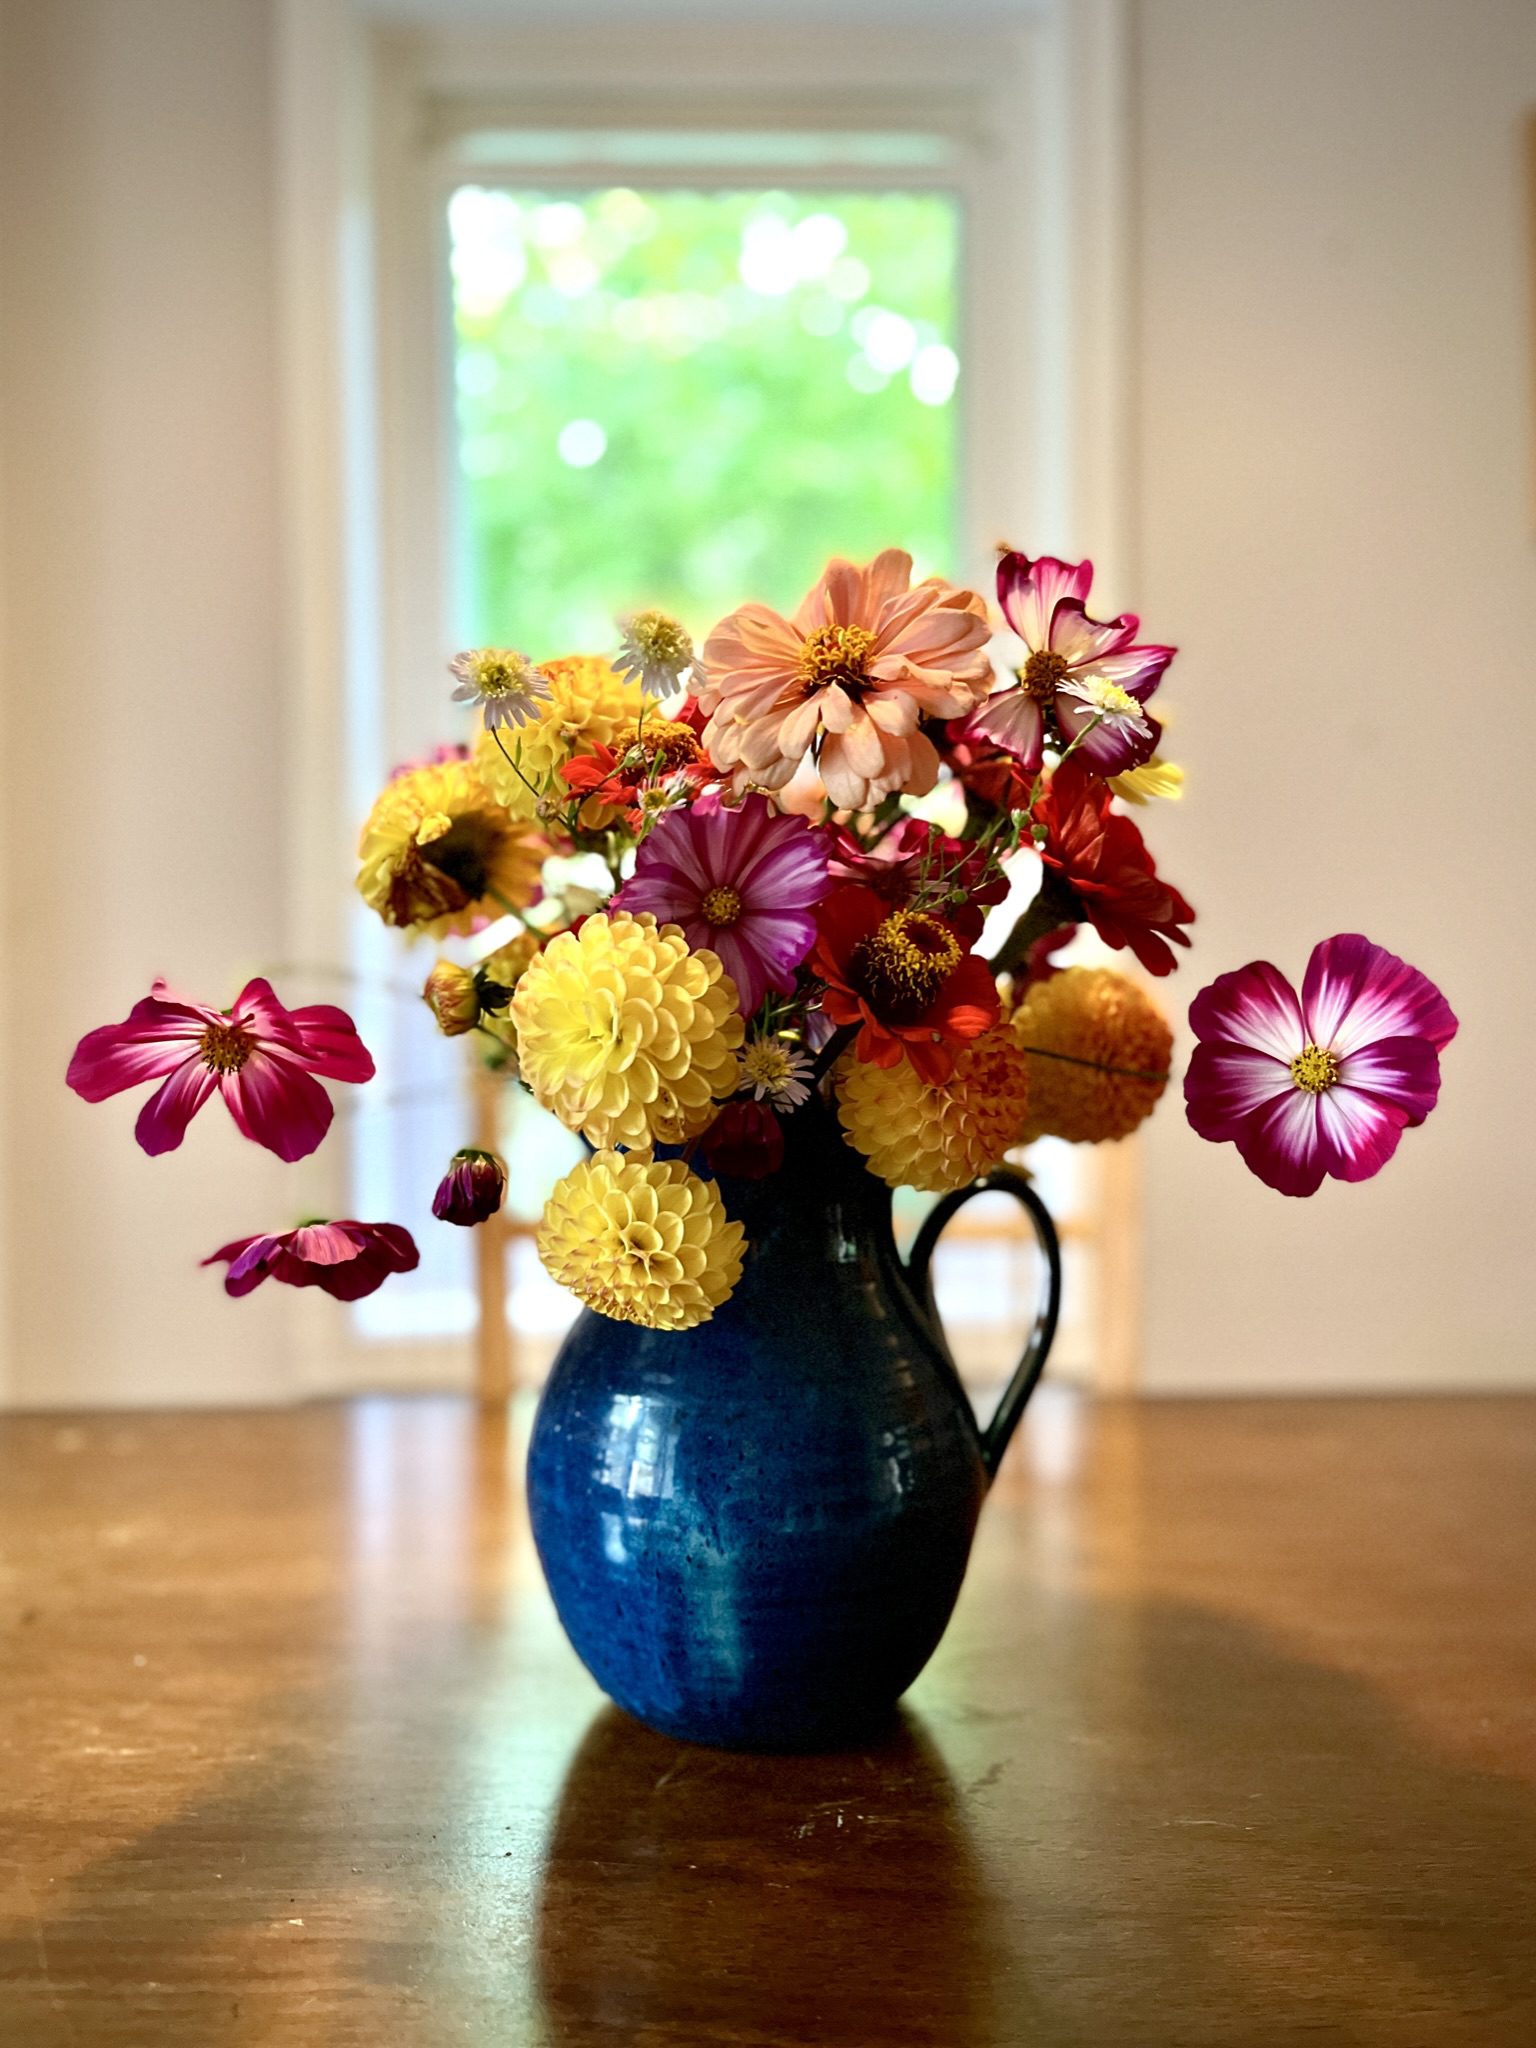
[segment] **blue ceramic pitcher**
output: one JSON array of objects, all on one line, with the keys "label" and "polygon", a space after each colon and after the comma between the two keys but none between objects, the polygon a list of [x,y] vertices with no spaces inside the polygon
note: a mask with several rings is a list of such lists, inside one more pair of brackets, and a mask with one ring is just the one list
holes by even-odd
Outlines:
[{"label": "blue ceramic pitcher", "polygon": [[[651,1727],[697,1743],[750,1748],[823,1748],[855,1740],[881,1722],[936,1648],[960,1591],[980,1505],[1047,1356],[1057,1317],[1061,1261],[1050,1216],[1022,1176],[1002,1170],[936,1204],[904,1265],[892,1240],[890,1191],[844,1141],[831,1110],[815,1098],[787,1121],[785,1167],[765,1181],[721,1183],[728,1209],[745,1224],[750,1247],[739,1286],[713,1319],[686,1333],[653,1332],[584,1312],[563,1344],[541,1400],[529,1452],[528,1495],[535,1540],[563,1627],[592,1675],[614,1701]],[[940,1230],[966,1200],[985,1189],[1007,1190],[1025,1206],[1044,1252],[1048,1282],[1025,1353],[987,1430],[979,1429],[934,1311],[928,1268]]]}]

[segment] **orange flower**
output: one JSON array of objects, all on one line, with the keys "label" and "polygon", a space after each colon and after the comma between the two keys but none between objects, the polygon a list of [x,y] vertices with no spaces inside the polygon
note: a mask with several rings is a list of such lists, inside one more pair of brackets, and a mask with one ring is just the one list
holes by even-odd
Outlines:
[{"label": "orange flower", "polygon": [[998,1020],[1000,998],[987,961],[965,950],[955,932],[936,915],[907,907],[894,910],[872,890],[852,885],[832,891],[818,911],[819,940],[809,965],[824,983],[823,1010],[836,1025],[860,1027],[853,1046],[859,1061],[891,1069],[905,1056],[921,1079],[933,1087],[949,1081],[956,1048],[978,1037]]},{"label": "orange flower", "polygon": [[760,603],[742,606],[715,627],[703,650],[704,679],[697,700],[711,719],[703,738],[713,760],[743,788],[781,789],[810,751],[828,795],[839,809],[866,810],[894,791],[921,795],[934,787],[940,759],[918,723],[924,715],[943,719],[965,714],[988,693],[993,679],[986,649],[990,631],[983,598],[934,578],[911,587],[911,556],[891,548],[863,568],[835,559],[790,621]]}]

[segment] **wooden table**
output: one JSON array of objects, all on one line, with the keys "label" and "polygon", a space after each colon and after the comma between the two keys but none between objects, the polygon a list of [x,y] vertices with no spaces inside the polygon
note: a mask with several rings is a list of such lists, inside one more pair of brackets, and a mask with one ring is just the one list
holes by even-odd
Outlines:
[{"label": "wooden table", "polygon": [[0,2038],[5,2048],[497,2043],[497,2048],[1045,2047],[1536,2044],[1536,1404],[1505,1400],[1088,1406],[1058,1392],[1039,1401],[987,1513],[961,1610],[899,1729],[867,1753],[785,1760],[676,1747],[608,1711],[566,1647],[540,1584],[519,1493],[520,1427],[455,1402],[395,1400],[269,1414],[12,1419],[0,1426]]}]

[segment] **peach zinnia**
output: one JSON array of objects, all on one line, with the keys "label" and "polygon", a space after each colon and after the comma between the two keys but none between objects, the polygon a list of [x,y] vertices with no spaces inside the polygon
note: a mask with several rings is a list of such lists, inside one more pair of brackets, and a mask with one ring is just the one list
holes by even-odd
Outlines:
[{"label": "peach zinnia", "polygon": [[703,739],[713,760],[743,788],[781,789],[811,752],[830,800],[841,809],[866,810],[894,791],[923,795],[935,785],[940,757],[918,723],[923,716],[945,719],[968,712],[992,686],[986,607],[982,597],[934,578],[912,587],[910,555],[891,548],[863,568],[835,559],[791,620],[760,604],[745,604],[715,627],[704,648],[699,705],[711,718]]}]

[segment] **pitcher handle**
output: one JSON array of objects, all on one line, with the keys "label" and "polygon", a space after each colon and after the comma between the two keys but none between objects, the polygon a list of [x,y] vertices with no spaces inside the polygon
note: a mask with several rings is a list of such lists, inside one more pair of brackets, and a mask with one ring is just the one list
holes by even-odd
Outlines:
[{"label": "pitcher handle", "polygon": [[981,1454],[989,1481],[994,1478],[1003,1455],[1044,1368],[1057,1327],[1061,1286],[1061,1260],[1058,1236],[1050,1214],[1028,1180],[1016,1171],[1001,1167],[971,1185],[944,1195],[927,1214],[916,1236],[906,1265],[912,1285],[942,1338],[943,1331],[933,1294],[930,1269],[933,1253],[943,1229],[965,1203],[984,1192],[1004,1192],[1014,1196],[1029,1215],[1047,1266],[1047,1281],[1025,1349],[988,1427],[981,1434]]}]

